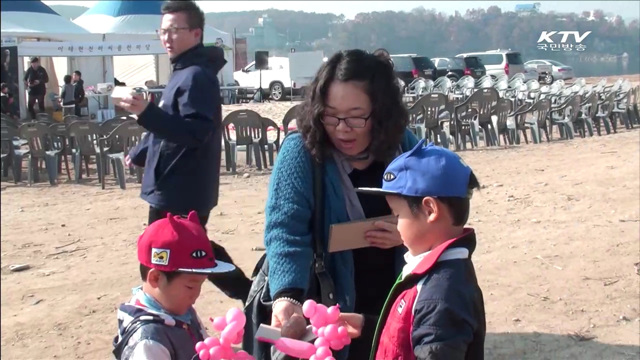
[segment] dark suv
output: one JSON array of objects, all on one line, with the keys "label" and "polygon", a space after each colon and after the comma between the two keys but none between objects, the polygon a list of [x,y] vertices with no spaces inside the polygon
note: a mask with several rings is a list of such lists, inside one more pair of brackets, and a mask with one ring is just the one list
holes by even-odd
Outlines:
[{"label": "dark suv", "polygon": [[463,76],[468,75],[476,79],[480,78],[486,74],[485,68],[481,61],[476,57],[469,57],[463,58],[433,58],[432,60],[436,67],[437,77],[447,76],[453,80],[457,80]]},{"label": "dark suv", "polygon": [[436,80],[435,66],[431,60],[427,57],[414,54],[405,54],[403,55],[390,55],[394,65],[394,70],[397,77],[401,79],[407,86],[416,78],[421,77],[430,80]]}]

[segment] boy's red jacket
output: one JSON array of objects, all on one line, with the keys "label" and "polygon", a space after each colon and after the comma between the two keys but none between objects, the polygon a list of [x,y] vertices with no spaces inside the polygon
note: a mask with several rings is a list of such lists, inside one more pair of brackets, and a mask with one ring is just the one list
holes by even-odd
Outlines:
[{"label": "boy's red jacket", "polygon": [[478,285],[471,257],[476,245],[474,229],[465,229],[462,236],[448,241],[428,253],[407,276],[401,275],[391,291],[381,314],[374,339],[371,360],[472,360],[484,358],[484,342],[486,330],[485,315],[482,292]]}]

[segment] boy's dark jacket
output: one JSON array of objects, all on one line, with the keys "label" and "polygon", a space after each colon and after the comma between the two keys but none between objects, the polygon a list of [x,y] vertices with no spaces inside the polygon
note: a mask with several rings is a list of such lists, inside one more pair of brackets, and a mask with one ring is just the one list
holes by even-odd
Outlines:
[{"label": "boy's dark jacket", "polygon": [[[393,288],[383,309],[373,341],[372,360],[402,359],[407,360],[484,360],[484,344],[486,329],[484,305],[482,292],[478,285],[471,257],[476,245],[475,233],[473,229],[466,229],[462,236],[447,242],[434,249],[419,262],[405,278],[401,277]],[[456,257],[455,253],[463,252],[468,249],[468,255]],[[368,316],[366,322],[370,323],[372,319]]]},{"label": "boy's dark jacket", "polygon": [[221,114],[220,92],[217,74],[226,62],[222,54],[215,48],[206,48],[201,44],[172,59],[173,73],[162,95],[162,100],[158,106],[152,103],[138,116],[138,123],[149,131],[149,135],[135,148],[130,151],[129,155],[133,164],[145,168],[141,192],[141,197],[154,207],[167,211],[186,214],[192,210],[207,213],[217,205],[218,198],[221,155]]},{"label": "boy's dark jacket", "polygon": [[186,324],[168,315],[151,311],[134,298],[130,302],[120,305],[118,312],[118,333],[113,342],[114,347],[119,344],[129,323],[141,317],[151,317],[165,321],[157,323],[148,322],[132,334],[126,344],[122,344],[123,350],[119,360],[129,360],[132,355],[140,356],[145,355],[151,356],[161,354],[168,355],[171,360],[188,360],[197,359],[195,348],[196,343],[203,340],[208,336],[197,314],[193,308],[189,310],[192,316],[190,324]]}]

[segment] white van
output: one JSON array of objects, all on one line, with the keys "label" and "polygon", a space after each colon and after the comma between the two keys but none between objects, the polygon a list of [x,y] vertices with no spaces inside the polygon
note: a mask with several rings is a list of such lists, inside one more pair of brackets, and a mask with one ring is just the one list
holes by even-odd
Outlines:
[{"label": "white van", "polygon": [[516,51],[499,49],[497,50],[492,50],[484,52],[464,53],[455,56],[463,58],[469,56],[474,56],[480,59],[486,69],[486,74],[495,77],[504,74],[510,78],[517,73],[525,73],[525,67],[520,53]]},{"label": "white van", "polygon": [[289,62],[289,57],[268,57],[268,69],[260,71],[255,69],[255,61],[250,63],[246,67],[239,71],[234,72],[234,77],[235,83],[239,86],[251,87],[256,89],[260,88],[260,76],[262,85],[263,93],[270,96],[274,100],[279,101],[290,95],[292,86],[293,85],[294,96],[300,92],[292,82],[290,77]]}]

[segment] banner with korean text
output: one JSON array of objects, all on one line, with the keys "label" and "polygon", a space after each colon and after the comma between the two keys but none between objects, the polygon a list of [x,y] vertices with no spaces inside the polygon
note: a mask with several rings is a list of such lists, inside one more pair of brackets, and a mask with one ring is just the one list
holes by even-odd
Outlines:
[{"label": "banner with korean text", "polygon": [[25,41],[18,44],[18,54],[23,57],[30,56],[72,57],[85,56],[116,56],[164,54],[165,51],[159,41],[103,42],[83,43],[73,42],[37,42]]}]

